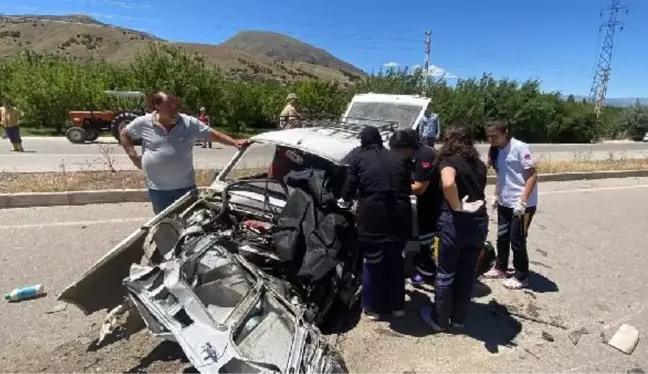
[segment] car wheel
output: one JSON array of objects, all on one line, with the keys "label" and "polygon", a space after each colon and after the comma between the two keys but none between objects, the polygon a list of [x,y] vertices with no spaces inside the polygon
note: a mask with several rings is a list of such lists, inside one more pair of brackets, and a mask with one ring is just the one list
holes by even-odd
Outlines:
[{"label": "car wheel", "polygon": [[66,137],[71,143],[76,144],[81,144],[85,142],[87,138],[86,132],[83,128],[77,127],[70,127],[66,132]]},{"label": "car wheel", "polygon": [[99,131],[95,130],[90,130],[86,131],[86,140],[92,142],[96,141],[98,138],[100,134],[99,135]]}]

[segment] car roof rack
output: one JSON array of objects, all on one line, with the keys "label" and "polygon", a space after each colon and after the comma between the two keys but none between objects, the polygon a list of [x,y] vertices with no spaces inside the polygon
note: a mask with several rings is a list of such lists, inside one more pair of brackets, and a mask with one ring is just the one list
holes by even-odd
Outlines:
[{"label": "car roof rack", "polygon": [[359,138],[361,131],[368,126],[376,127],[384,138],[393,133],[398,127],[398,122],[394,121],[387,121],[356,117],[346,117],[340,121],[339,116],[323,115],[309,115],[302,116],[298,119],[293,119],[298,126],[294,127],[315,128],[323,128],[337,130],[334,134],[347,134],[349,138]]}]

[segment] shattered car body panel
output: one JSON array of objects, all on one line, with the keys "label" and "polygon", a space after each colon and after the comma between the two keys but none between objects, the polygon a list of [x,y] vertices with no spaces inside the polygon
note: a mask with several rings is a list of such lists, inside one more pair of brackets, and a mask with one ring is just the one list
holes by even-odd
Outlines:
[{"label": "shattered car body panel", "polygon": [[329,355],[331,348],[320,334],[318,329],[305,321],[298,309],[288,304],[278,291],[262,280],[264,276],[242,257],[232,254],[225,248],[224,239],[218,235],[207,235],[190,244],[191,248],[187,250],[178,258],[154,267],[133,266],[132,275],[124,281],[131,295],[140,309],[146,308],[148,315],[142,314],[151,331],[159,331],[158,335],[178,342],[189,359],[199,371],[212,373],[225,372],[259,372],[263,371],[321,373],[346,371],[339,359]]}]

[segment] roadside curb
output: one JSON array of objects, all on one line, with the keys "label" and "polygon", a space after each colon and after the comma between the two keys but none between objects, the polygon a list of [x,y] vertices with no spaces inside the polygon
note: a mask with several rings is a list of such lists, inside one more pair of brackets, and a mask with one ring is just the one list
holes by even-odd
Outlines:
[{"label": "roadside curb", "polygon": [[[69,205],[107,204],[118,203],[149,202],[147,189],[121,189],[119,190],[79,191],[59,192],[31,193],[0,194],[0,209]],[[539,182],[553,182],[618,178],[641,177],[648,177],[648,169],[640,170],[581,172],[539,174]],[[494,184],[495,176],[488,176],[487,183]]]}]

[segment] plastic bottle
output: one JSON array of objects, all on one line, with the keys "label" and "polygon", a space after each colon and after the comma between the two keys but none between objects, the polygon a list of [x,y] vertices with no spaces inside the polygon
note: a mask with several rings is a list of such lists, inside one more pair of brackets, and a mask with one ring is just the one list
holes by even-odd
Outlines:
[{"label": "plastic bottle", "polygon": [[45,294],[44,288],[41,283],[36,285],[30,286],[15,289],[8,293],[4,293],[4,300],[15,301],[23,300],[36,297]]}]

